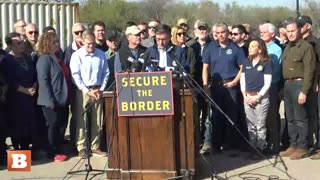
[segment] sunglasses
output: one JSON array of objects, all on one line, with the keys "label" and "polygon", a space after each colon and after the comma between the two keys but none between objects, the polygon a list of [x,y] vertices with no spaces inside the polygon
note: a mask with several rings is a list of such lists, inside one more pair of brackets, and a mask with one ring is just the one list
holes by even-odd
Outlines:
[{"label": "sunglasses", "polygon": [[141,31],[142,33],[146,33],[147,31],[147,29],[142,29]]},{"label": "sunglasses", "polygon": [[74,33],[77,35],[81,35],[84,31],[75,31]]},{"label": "sunglasses", "polygon": [[241,33],[231,33],[232,36],[237,36]]},{"label": "sunglasses", "polygon": [[182,33],[177,33],[178,36],[183,36],[181,35],[186,36],[186,33],[184,32]]},{"label": "sunglasses", "polygon": [[37,31],[29,31],[28,34],[32,35],[33,34],[38,35],[40,33]]},{"label": "sunglasses", "polygon": [[148,26],[148,29],[154,29],[155,31],[156,27],[157,26]]}]

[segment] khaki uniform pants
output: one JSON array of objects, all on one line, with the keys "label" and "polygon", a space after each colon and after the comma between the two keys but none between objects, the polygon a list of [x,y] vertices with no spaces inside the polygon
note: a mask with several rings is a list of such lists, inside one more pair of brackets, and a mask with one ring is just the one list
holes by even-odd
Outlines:
[{"label": "khaki uniform pants", "polygon": [[[88,118],[86,119],[90,121],[90,127],[89,125],[90,131],[91,149],[94,150],[100,149],[100,135],[102,128],[102,101],[100,100],[94,104],[88,112],[87,116]],[[80,151],[86,148],[85,143],[86,138],[85,133],[85,123],[84,118],[82,114],[85,109],[85,107],[90,98],[89,97],[89,96],[84,93],[80,91],[77,92],[82,94],[76,94],[77,101],[76,104],[81,105],[82,107],[82,111],[78,113],[77,122],[77,150]]]}]

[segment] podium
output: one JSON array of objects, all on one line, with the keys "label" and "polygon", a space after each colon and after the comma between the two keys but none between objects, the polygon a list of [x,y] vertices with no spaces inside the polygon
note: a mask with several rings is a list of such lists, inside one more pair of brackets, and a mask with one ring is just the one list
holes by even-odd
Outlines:
[{"label": "podium", "polygon": [[[194,176],[196,172],[196,163],[195,159],[199,151],[198,146],[199,141],[198,122],[194,112],[192,95],[190,91],[186,89],[183,94],[181,89],[174,91],[174,115],[170,116],[127,117],[118,117],[116,106],[114,102],[115,107],[111,106],[116,99],[113,92],[106,92],[103,94],[106,120],[107,145],[110,146],[109,160],[107,175],[107,179],[163,179],[183,175],[186,169],[185,152],[184,119],[182,115],[183,109],[182,97],[184,93],[185,102],[187,143],[188,157],[188,166],[191,176]],[[112,112],[114,112],[114,118],[112,118]]]}]

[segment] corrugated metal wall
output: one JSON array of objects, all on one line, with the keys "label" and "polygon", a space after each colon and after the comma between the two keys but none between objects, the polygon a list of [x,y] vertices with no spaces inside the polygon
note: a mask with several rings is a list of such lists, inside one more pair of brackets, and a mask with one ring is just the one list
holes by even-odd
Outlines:
[{"label": "corrugated metal wall", "polygon": [[33,23],[38,25],[39,31],[41,35],[42,29],[47,26],[51,25],[55,28],[60,39],[60,44],[63,49],[67,46],[72,42],[72,26],[75,22],[79,22],[79,3],[59,3],[31,2],[20,2],[0,1],[0,35],[3,47],[6,47],[4,40],[5,35],[9,33],[14,31],[13,24],[18,19],[24,19],[28,23]]}]

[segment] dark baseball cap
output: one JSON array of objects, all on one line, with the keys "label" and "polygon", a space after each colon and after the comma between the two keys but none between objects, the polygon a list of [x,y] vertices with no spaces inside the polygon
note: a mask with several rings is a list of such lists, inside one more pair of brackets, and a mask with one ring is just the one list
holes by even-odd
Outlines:
[{"label": "dark baseball cap", "polygon": [[201,27],[209,28],[209,26],[207,22],[200,20],[198,22],[198,28]]},{"label": "dark baseball cap", "polygon": [[116,40],[117,38],[116,34],[112,31],[108,30],[110,31],[106,31],[105,36],[106,40]]},{"label": "dark baseball cap", "polygon": [[286,28],[287,25],[289,21],[286,19],[284,20],[283,20],[278,24],[278,28]]},{"label": "dark baseball cap", "polygon": [[312,25],[312,18],[311,20],[310,16],[307,16],[304,15],[300,16],[297,20],[297,24],[301,27],[305,25],[307,23],[311,25]]}]

